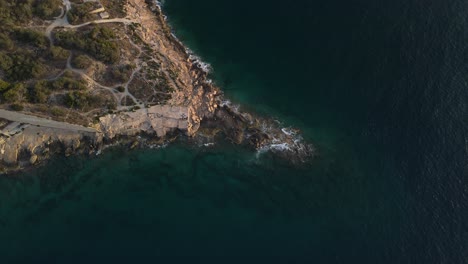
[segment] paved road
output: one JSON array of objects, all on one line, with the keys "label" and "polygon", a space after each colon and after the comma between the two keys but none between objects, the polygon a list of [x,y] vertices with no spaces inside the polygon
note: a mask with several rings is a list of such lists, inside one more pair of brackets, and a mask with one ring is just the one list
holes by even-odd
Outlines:
[{"label": "paved road", "polygon": [[11,111],[0,109],[0,118],[6,119],[11,121],[16,122],[34,125],[43,127],[59,129],[65,130],[78,131],[94,133],[98,131],[97,130],[90,128],[85,127],[62,122],[59,122],[43,118],[33,116]]}]

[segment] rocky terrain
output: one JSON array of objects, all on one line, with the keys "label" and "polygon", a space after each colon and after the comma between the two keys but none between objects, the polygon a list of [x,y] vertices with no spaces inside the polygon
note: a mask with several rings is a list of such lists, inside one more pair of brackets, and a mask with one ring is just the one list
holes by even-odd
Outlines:
[{"label": "rocky terrain", "polygon": [[[88,155],[98,153],[107,144],[124,143],[132,147],[144,145],[142,138],[158,142],[169,141],[168,135],[178,134],[190,137],[213,137],[220,132],[235,144],[241,144],[256,150],[277,152],[294,162],[303,161],[313,154],[313,148],[302,141],[297,131],[282,129],[275,121],[257,117],[251,114],[239,112],[226,103],[222,91],[208,79],[208,74],[201,63],[175,38],[165,20],[161,10],[155,1],[135,0],[122,1],[121,9],[112,9],[102,15],[104,9],[83,18],[75,18],[80,24],[71,25],[69,13],[81,5],[64,0],[61,14],[52,21],[44,22],[43,33],[50,41],[50,45],[60,45],[69,52],[63,70],[50,80],[56,80],[64,76],[70,80],[78,81],[85,86],[79,93],[69,84],[70,90],[48,92],[47,97],[42,104],[53,105],[59,114],[51,114],[52,107],[40,108],[41,103],[24,102],[17,109],[28,116],[18,116],[7,110],[0,111],[0,169],[5,172],[37,164],[55,154],[69,155],[83,153]],[[103,59],[97,56],[87,55],[87,46],[74,45],[77,35],[91,38],[110,35],[119,42],[120,49],[116,58],[113,53]],[[31,84],[34,89],[39,81],[32,79]],[[64,97],[71,101],[68,105],[63,105]],[[102,6],[99,1],[88,1],[97,3]],[[85,65],[79,68],[80,63]]]}]

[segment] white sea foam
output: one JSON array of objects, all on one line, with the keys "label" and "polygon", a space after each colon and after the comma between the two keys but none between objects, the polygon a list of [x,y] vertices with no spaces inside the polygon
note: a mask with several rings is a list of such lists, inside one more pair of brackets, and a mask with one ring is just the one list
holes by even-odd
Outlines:
[{"label": "white sea foam", "polygon": [[278,127],[276,126],[277,122],[263,122],[260,127],[262,131],[272,137],[270,143],[267,144],[258,149],[257,150],[256,157],[259,158],[263,154],[269,152],[290,152],[302,159],[312,154],[313,150],[313,146],[304,143],[303,139],[296,129],[288,127],[281,128],[282,133],[278,133]]},{"label": "white sea foam", "polygon": [[273,144],[269,145],[269,149],[273,150],[282,151],[290,151],[291,149],[290,145],[287,143],[282,143],[278,144]]},{"label": "white sea foam", "polygon": [[226,106],[227,107],[234,111],[234,112],[239,113],[240,107],[240,105],[235,105],[229,100],[223,100],[219,105],[222,107]]},{"label": "white sea foam", "polygon": [[[174,39],[183,47],[184,47],[186,53],[189,57],[190,62],[191,61],[204,72],[208,74],[208,73],[212,72],[212,66],[208,63],[204,61],[203,60],[200,56],[196,55],[191,49],[185,46],[173,32],[171,34]],[[163,6],[165,2],[165,0],[163,0],[159,1],[155,0],[156,5],[157,5],[161,12]],[[212,84],[213,81],[211,79],[207,79],[206,78],[205,83],[210,84]],[[164,15],[164,19],[167,20],[167,16]]]},{"label": "white sea foam", "polygon": [[[196,65],[203,71],[206,73],[210,73],[212,70],[212,66],[208,63],[203,61],[203,59],[199,56],[195,54],[192,50],[184,45],[176,35],[172,32],[171,35],[176,41],[184,47],[185,51],[188,55],[189,56],[189,60],[193,62]],[[209,80],[210,83],[213,81]]]},{"label": "white sea foam", "polygon": [[[278,151],[283,152],[285,151],[300,152],[304,149],[308,148],[310,146],[302,144],[302,138],[295,129],[286,127],[280,129],[284,135],[278,134],[279,138],[273,137],[272,142],[258,149],[256,154],[257,158],[269,151]],[[212,70],[212,66],[208,63],[204,62],[201,57],[197,55],[190,49],[183,44],[174,33],[171,33],[172,37],[184,47],[185,51],[189,57],[189,60],[196,65],[203,71],[209,74]],[[282,126],[282,122],[276,119],[274,123],[270,122],[263,122],[260,127],[261,131],[269,135],[274,135],[278,128]],[[221,107],[226,106],[236,113],[240,113],[240,105],[235,105],[229,100],[224,100],[219,104]],[[165,1],[165,0],[154,1],[160,10]],[[202,144],[203,146],[208,147],[215,145],[211,142]],[[206,79],[206,84],[212,84],[212,79]],[[168,18],[164,16],[164,20]],[[168,146],[166,145],[162,147]]]},{"label": "white sea foam", "polygon": [[161,10],[162,6],[164,1],[160,1],[154,0],[155,5]]},{"label": "white sea foam", "polygon": [[160,144],[154,144],[147,146],[151,149],[161,149],[165,148],[170,144],[167,142]]},{"label": "white sea foam", "polygon": [[293,150],[290,145],[290,144],[284,142],[282,143],[274,143],[266,145],[258,149],[257,148],[256,157],[257,159],[261,157],[261,155],[266,153],[270,151],[278,151],[280,152],[291,151]]},{"label": "white sea foam", "polygon": [[[155,4],[150,6],[151,11],[155,11],[157,9],[160,11],[162,11],[162,5],[164,4],[164,0],[162,1],[153,0],[153,4]],[[155,6],[156,8],[153,7]]]},{"label": "white sea foam", "polygon": [[180,43],[182,42],[178,39],[178,37],[173,33],[171,33],[171,36],[175,39]]},{"label": "white sea foam", "polygon": [[281,131],[288,136],[291,136],[292,137],[297,135],[297,133],[294,129],[290,128],[282,128]]},{"label": "white sea foam", "polygon": [[269,151],[270,149],[268,147],[264,146],[265,147],[262,147],[256,150],[258,151],[256,153],[255,156],[258,160],[262,155],[263,154]]},{"label": "white sea foam", "polygon": [[189,55],[189,60],[190,60],[201,69],[205,72],[209,74],[212,70],[212,66],[208,63],[204,62],[199,56],[194,54],[190,49],[186,48],[187,55],[188,53]]}]

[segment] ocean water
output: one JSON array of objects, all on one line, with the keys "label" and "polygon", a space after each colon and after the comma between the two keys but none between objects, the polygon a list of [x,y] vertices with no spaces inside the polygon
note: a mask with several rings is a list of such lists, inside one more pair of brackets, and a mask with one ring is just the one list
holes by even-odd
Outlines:
[{"label": "ocean water", "polygon": [[95,158],[57,158],[44,167],[18,175],[0,178],[0,254],[6,263],[154,262],[158,260],[194,262],[354,263],[468,263],[468,173],[467,169],[468,101],[468,2],[460,0],[402,1],[363,0],[347,1],[297,0],[293,2],[257,0],[246,1],[182,0],[166,0],[163,5],[176,35],[213,68],[212,77],[232,101],[243,109],[277,118],[285,125],[300,128],[303,136],[317,147],[319,155],[308,164],[294,166],[268,153],[260,155],[219,139],[214,146],[207,147],[182,139],[164,148],[130,151],[123,149],[110,150]]}]

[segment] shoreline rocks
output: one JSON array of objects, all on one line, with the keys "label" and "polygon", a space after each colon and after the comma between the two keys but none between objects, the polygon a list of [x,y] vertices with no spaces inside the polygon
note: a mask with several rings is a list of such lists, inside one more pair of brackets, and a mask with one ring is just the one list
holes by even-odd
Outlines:
[{"label": "shoreline rocks", "polygon": [[[200,130],[204,136],[214,137],[220,133],[235,144],[244,145],[258,151],[272,151],[293,162],[302,162],[313,156],[315,152],[312,146],[304,142],[297,132],[286,132],[274,121],[238,111],[225,104],[222,92],[209,78],[200,62],[192,58],[188,51],[172,33],[160,10],[153,1],[137,0],[129,0],[126,9],[129,18],[140,22],[139,34],[142,40],[151,46],[154,52],[160,56],[162,68],[178,74],[171,80],[175,89],[167,105],[157,105],[132,111],[101,116],[93,126],[95,132],[62,129],[24,124],[11,126],[19,129],[9,129],[6,134],[0,134],[0,173],[15,171],[39,164],[54,155],[72,156],[78,154],[99,154],[105,147],[117,144],[122,145],[126,144],[132,149],[153,142],[173,141],[180,134],[195,138]],[[13,122],[5,122],[7,126]]]}]

